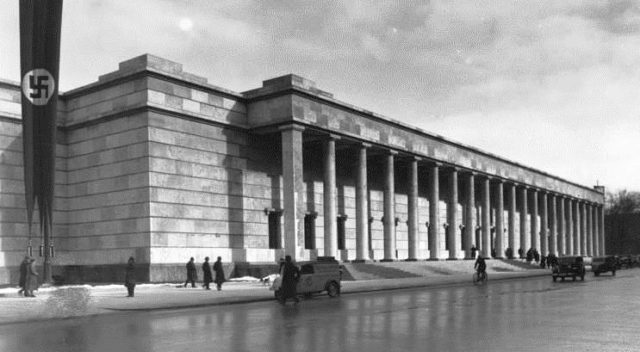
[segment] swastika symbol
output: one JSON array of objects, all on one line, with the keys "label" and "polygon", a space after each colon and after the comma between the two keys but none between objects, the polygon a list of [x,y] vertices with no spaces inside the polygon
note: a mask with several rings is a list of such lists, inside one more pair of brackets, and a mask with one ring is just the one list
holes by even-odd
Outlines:
[{"label": "swastika symbol", "polygon": [[22,89],[24,97],[30,101],[33,105],[46,105],[55,92],[55,81],[52,75],[45,69],[34,69],[25,74],[22,81]]}]

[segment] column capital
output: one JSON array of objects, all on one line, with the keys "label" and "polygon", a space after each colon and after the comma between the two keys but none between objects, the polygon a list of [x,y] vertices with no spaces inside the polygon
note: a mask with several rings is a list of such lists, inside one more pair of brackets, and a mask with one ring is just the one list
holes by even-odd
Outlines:
[{"label": "column capital", "polygon": [[305,127],[300,125],[294,124],[290,124],[286,125],[283,125],[278,127],[278,130],[283,131],[293,130],[302,132],[303,131],[305,130]]},{"label": "column capital", "polygon": [[326,139],[331,140],[338,140],[342,139],[342,137],[338,135],[330,133],[326,135]]},{"label": "column capital", "polygon": [[361,142],[357,145],[362,148],[371,148],[373,144],[365,142]]},{"label": "column capital", "polygon": [[393,150],[391,149],[387,149],[385,153],[384,154],[388,156],[391,155],[391,156],[395,156],[399,154],[398,151]]},{"label": "column capital", "polygon": [[443,165],[443,163],[435,161],[431,161],[433,162],[430,162],[430,166],[435,167],[442,167]]}]

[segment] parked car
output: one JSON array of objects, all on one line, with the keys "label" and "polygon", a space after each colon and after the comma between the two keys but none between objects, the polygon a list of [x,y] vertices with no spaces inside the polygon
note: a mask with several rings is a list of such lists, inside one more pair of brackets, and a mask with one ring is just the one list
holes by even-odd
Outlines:
[{"label": "parked car", "polygon": [[592,270],[595,276],[599,276],[602,273],[610,271],[614,277],[617,269],[617,258],[614,256],[607,256],[605,257],[594,257],[592,263]]},{"label": "parked car", "polygon": [[[300,269],[300,278],[297,284],[297,294],[301,294],[308,297],[315,293],[320,293],[326,291],[331,298],[340,295],[342,274],[342,266],[332,257],[319,257],[317,261],[299,263]],[[280,295],[281,278],[277,277],[273,282],[272,289],[277,300]]]},{"label": "parked car", "polygon": [[567,256],[558,258],[558,264],[553,266],[552,271],[552,276],[554,283],[559,276],[563,282],[566,277],[571,277],[575,281],[577,277],[580,277],[583,282],[584,278],[586,272],[584,260],[583,256]]},{"label": "parked car", "polygon": [[632,256],[629,255],[619,256],[619,268],[625,268],[627,269],[632,267],[633,265],[633,261]]}]

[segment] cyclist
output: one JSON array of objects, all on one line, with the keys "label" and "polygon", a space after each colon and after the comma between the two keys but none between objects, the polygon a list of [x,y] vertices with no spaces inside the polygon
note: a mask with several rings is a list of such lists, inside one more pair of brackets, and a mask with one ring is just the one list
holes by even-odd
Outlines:
[{"label": "cyclist", "polygon": [[486,276],[486,263],[484,257],[483,257],[481,252],[478,252],[478,257],[475,263],[474,267],[477,271],[479,280],[483,280]]}]

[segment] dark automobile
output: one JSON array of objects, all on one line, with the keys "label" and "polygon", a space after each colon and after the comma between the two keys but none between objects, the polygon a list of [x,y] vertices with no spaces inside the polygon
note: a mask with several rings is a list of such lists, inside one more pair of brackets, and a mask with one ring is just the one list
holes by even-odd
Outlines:
[{"label": "dark automobile", "polygon": [[583,282],[586,271],[585,268],[584,258],[581,256],[568,256],[558,258],[558,262],[556,266],[555,264],[552,269],[552,275],[554,283],[559,276],[563,282],[566,277],[571,277],[575,281],[577,277],[580,277]]},{"label": "dark automobile", "polygon": [[617,258],[614,256],[607,256],[605,257],[594,257],[592,263],[592,270],[595,276],[599,276],[602,273],[607,272],[611,272],[614,277],[617,269]]},{"label": "dark automobile", "polygon": [[631,268],[633,265],[633,260],[631,256],[630,255],[626,255],[624,256],[620,256],[619,258],[618,267],[619,269],[624,268]]}]

